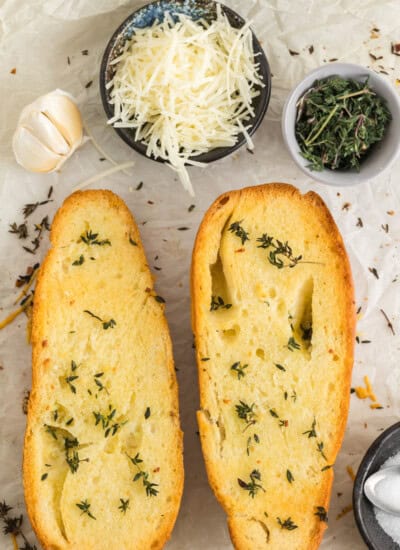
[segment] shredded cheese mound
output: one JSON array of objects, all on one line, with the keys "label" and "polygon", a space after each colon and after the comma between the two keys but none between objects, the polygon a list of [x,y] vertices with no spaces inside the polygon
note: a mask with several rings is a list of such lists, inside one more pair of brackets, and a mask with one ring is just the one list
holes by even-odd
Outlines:
[{"label": "shredded cheese mound", "polygon": [[136,29],[132,39],[125,44],[122,54],[111,62],[117,65],[115,75],[106,87],[110,90],[110,103],[114,105],[114,116],[107,122],[117,128],[132,128],[135,132],[135,139],[147,146],[146,154],[167,161],[171,167],[177,171],[186,190],[194,194],[185,165],[205,166],[191,159],[214,148],[232,146],[236,144],[241,133],[245,136],[249,148],[253,150],[253,144],[248,133],[250,127],[247,123],[254,114],[253,101],[259,94],[263,84],[253,48],[253,40],[249,22],[240,29],[233,28],[219,5],[216,19],[210,22],[200,19],[195,21],[182,14],[177,15],[176,21],[167,13],[162,23],[156,22],[150,27]]}]

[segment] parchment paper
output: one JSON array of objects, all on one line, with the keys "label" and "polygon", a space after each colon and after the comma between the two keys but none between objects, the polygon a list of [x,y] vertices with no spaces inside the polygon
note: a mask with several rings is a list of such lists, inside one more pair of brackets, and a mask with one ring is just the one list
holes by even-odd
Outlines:
[{"label": "parchment paper", "polygon": [[[190,257],[196,230],[206,209],[221,192],[259,183],[281,181],[293,183],[303,191],[312,189],[320,193],[330,208],[343,235],[351,261],[356,285],[357,306],[361,308],[358,332],[360,339],[371,343],[357,344],[352,386],[363,384],[363,376],[368,374],[383,410],[370,410],[370,402],[352,395],[350,416],[344,444],[336,464],[329,525],[322,545],[322,549],[352,550],[364,548],[351,512],[336,520],[341,510],[351,503],[352,482],[345,468],[351,465],[355,471],[365,451],[380,432],[400,418],[400,367],[397,358],[400,345],[399,293],[400,277],[400,161],[387,173],[367,184],[352,188],[332,188],[312,182],[297,169],[285,149],[280,132],[280,114],[288,91],[310,70],[331,59],[360,63],[384,72],[400,92],[400,58],[390,54],[391,40],[400,41],[400,3],[396,0],[225,0],[226,4],[250,19],[270,61],[273,78],[272,98],[266,118],[255,136],[255,155],[250,155],[245,149],[204,169],[190,169],[196,195],[194,200],[183,191],[174,173],[167,167],[143,158],[128,148],[105,122],[98,86],[99,63],[107,41],[119,23],[143,2],[132,0],[5,0],[0,7],[0,138],[0,317],[7,315],[17,294],[15,279],[43,256],[48,244],[44,239],[35,257],[22,250],[22,241],[8,232],[10,222],[23,222],[22,205],[46,199],[49,186],[54,186],[53,202],[38,209],[29,219],[30,228],[48,213],[50,218],[77,183],[110,167],[88,141],[63,167],[60,174],[30,175],[15,163],[11,149],[11,139],[21,108],[41,94],[60,87],[76,96],[86,123],[104,149],[118,162],[136,161],[130,176],[121,172],[93,186],[112,189],[126,201],[139,223],[150,266],[156,266],[157,290],[167,300],[166,313],[172,333],[179,382],[182,425],[185,435],[185,490],[179,517],[168,548],[172,550],[227,550],[231,547],[224,516],[207,483],[197,432],[195,413],[198,403],[197,381],[190,322],[189,275]],[[22,447],[25,422],[22,406],[25,392],[30,389],[30,349],[26,340],[26,317],[22,315],[0,334],[0,497],[15,508],[16,513],[25,513],[21,476]],[[11,538],[0,534],[0,548],[13,549]],[[24,531],[32,543],[35,539],[25,518]],[[380,309],[386,311],[396,335],[392,334]],[[368,53],[384,58],[374,61]],[[369,268],[377,270],[378,279]],[[143,188],[135,190],[142,180]]]}]

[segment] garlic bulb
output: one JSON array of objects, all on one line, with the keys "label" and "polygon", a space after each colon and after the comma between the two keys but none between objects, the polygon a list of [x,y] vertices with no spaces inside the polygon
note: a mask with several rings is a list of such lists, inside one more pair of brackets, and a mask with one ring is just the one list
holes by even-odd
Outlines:
[{"label": "garlic bulb", "polygon": [[83,128],[81,114],[72,97],[61,90],[55,90],[37,99],[22,110],[13,139],[13,150],[17,162],[27,170],[35,172],[50,172],[58,170],[61,166],[82,143],[83,135]]}]

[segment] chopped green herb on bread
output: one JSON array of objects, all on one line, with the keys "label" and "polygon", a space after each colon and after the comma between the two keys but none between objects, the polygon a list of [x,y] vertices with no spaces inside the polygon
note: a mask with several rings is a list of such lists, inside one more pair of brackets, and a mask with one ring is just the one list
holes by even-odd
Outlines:
[{"label": "chopped green herb on bread", "polygon": [[182,439],[179,423],[178,398],[171,344],[163,306],[155,292],[136,224],[124,202],[112,192],[97,190],[74,193],[68,198],[55,216],[51,233],[51,247],[40,270],[35,293],[32,329],[33,373],[24,451],[24,475],[25,497],[30,520],[44,549],[58,550],[161,549],[170,535],[178,512],[183,484]]},{"label": "chopped green herb on bread", "polygon": [[226,512],[233,545],[240,550],[312,550],[318,547],[327,524],[327,514],[333,477],[333,466],[342,441],[348,413],[355,324],[353,286],[350,267],[342,239],[331,215],[319,196],[311,192],[304,195],[288,184],[269,184],[226,193],[217,199],[206,214],[197,235],[192,262],[192,320],[197,352],[201,406],[198,417],[202,447],[210,485]]}]

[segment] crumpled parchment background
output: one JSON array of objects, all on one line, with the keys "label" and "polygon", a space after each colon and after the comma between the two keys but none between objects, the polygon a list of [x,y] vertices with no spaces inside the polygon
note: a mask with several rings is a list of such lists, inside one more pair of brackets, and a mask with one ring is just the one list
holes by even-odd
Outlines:
[{"label": "crumpled parchment background", "polygon": [[[202,216],[215,197],[228,189],[274,181],[292,182],[303,191],[313,189],[323,196],[341,229],[350,257],[356,286],[357,304],[361,309],[358,331],[359,339],[371,342],[357,345],[352,385],[363,385],[363,375],[369,375],[383,410],[370,410],[370,402],[351,397],[351,411],[344,444],[336,464],[329,523],[322,549],[353,550],[364,548],[351,512],[336,520],[341,510],[351,503],[352,483],[345,466],[356,468],[366,450],[383,429],[400,419],[400,365],[396,359],[400,346],[400,254],[400,161],[387,173],[368,184],[353,188],[330,188],[306,178],[293,163],[285,149],[280,132],[280,113],[289,90],[310,70],[332,59],[360,63],[388,73],[387,77],[400,92],[400,60],[390,53],[391,40],[400,41],[400,3],[396,0],[225,0],[226,4],[253,21],[253,26],[265,49],[273,75],[272,97],[266,118],[255,136],[255,155],[250,155],[245,149],[204,169],[190,169],[196,193],[194,200],[183,191],[174,173],[167,167],[143,158],[128,148],[106,124],[98,90],[98,73],[102,53],[111,34],[124,18],[144,2],[128,0],[4,0],[0,8],[0,120],[0,317],[7,315],[17,294],[15,279],[43,256],[48,243],[44,239],[35,258],[21,249],[24,243],[8,232],[10,222],[23,222],[22,205],[46,199],[49,186],[54,186],[54,202],[39,208],[29,219],[30,228],[48,213],[50,218],[76,184],[112,166],[107,161],[99,162],[100,156],[89,141],[64,165],[60,174],[30,175],[15,163],[11,149],[11,139],[21,108],[39,95],[60,87],[77,97],[86,124],[103,148],[118,162],[136,161],[129,175],[121,172],[94,185],[111,189],[125,199],[140,226],[150,266],[156,266],[157,290],[167,301],[166,313],[171,329],[180,386],[180,407],[185,440],[186,485],[180,514],[168,548],[172,550],[226,550],[231,548],[224,515],[208,486],[196,430],[195,411],[198,403],[197,382],[190,323],[189,271],[193,241]],[[24,394],[30,387],[30,352],[25,333],[26,320],[24,314],[0,333],[0,500],[5,499],[19,513],[25,513],[21,475],[22,447],[25,422],[22,406]],[[11,538],[0,533],[0,548],[13,549]],[[393,336],[380,309],[384,310],[393,324]],[[24,532],[35,541],[26,518]],[[368,270],[375,267],[379,280]],[[368,53],[384,58],[374,61]],[[289,49],[300,54],[290,56]],[[135,190],[142,180],[143,188]]]}]

